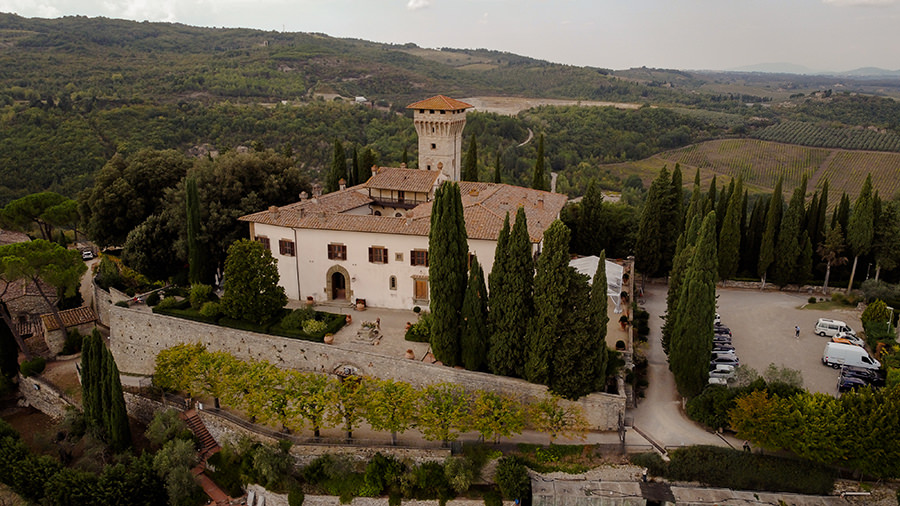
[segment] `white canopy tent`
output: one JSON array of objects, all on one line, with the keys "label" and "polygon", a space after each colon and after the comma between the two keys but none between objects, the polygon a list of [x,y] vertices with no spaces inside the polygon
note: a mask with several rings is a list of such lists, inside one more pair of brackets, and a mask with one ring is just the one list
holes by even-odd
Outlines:
[{"label": "white canopy tent", "polygon": [[[605,260],[605,265],[607,280],[607,292],[609,296],[615,304],[615,308],[614,312],[617,314],[622,312],[620,297],[621,297],[623,279],[623,266],[609,260]],[[580,273],[587,275],[592,282],[593,278],[596,273],[599,262],[599,257],[595,256],[587,256],[574,259],[570,261],[570,266]]]}]

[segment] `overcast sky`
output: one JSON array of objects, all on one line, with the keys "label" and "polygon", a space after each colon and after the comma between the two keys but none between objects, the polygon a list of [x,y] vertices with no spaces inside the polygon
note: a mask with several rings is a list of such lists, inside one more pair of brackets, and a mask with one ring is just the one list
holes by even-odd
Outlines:
[{"label": "overcast sky", "polygon": [[840,71],[869,66],[900,70],[900,0],[404,0],[0,0],[0,10],[28,17],[54,17],[78,15],[175,22],[198,26],[259,28],[264,30],[318,32],[338,37],[351,37],[387,43],[414,43],[423,47],[490,48],[561,63],[618,69],[642,66],[687,69],[726,69],[762,63],[786,62],[817,70]]}]

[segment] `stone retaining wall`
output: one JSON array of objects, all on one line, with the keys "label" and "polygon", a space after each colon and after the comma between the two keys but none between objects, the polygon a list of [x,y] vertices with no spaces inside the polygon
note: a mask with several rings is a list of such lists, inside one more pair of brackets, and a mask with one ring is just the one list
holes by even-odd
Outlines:
[{"label": "stone retaining wall", "polygon": [[24,405],[32,407],[38,410],[56,420],[62,419],[69,406],[81,409],[79,405],[73,400],[63,393],[55,386],[38,377],[30,377],[26,378],[19,375],[19,389],[24,398]]},{"label": "stone retaining wall", "polygon": [[155,400],[125,391],[123,395],[128,415],[146,425],[150,423],[157,412],[164,411],[168,409],[179,409],[171,405],[167,405]]},{"label": "stone retaining wall", "polygon": [[94,308],[100,323],[106,327],[110,327],[110,308],[114,306],[116,302],[130,300],[133,298],[116,289],[111,287],[108,292],[102,289],[92,280]]},{"label": "stone retaining wall", "polygon": [[[201,323],[112,305],[108,310],[111,331],[110,348],[121,371],[131,374],[148,375],[153,373],[156,355],[159,351],[181,343],[201,343],[210,351],[226,351],[241,360],[265,360],[280,367],[312,372],[333,373],[348,367],[363,375],[406,382],[419,388],[442,382],[458,384],[471,391],[482,390],[512,394],[525,402],[532,402],[545,396],[548,388],[517,379],[458,369],[313,342],[260,334]],[[617,430],[620,413],[624,416],[626,396],[594,393],[577,401],[583,408],[589,424],[594,430]]]},{"label": "stone retaining wall", "polygon": [[[265,506],[288,506],[287,495],[273,493],[258,485],[252,484],[247,487],[248,497],[247,505],[252,506],[258,506],[263,504],[259,498],[265,498],[264,502]],[[305,495],[303,506],[341,506],[338,496]],[[388,506],[388,498],[378,498],[363,497],[354,498],[350,504],[352,506]],[[484,506],[484,500],[468,499],[453,499],[446,502],[446,506]],[[402,500],[402,506],[439,506],[439,500],[410,500]],[[503,501],[503,506],[513,506],[513,501]],[[250,503],[249,495],[252,491],[255,500]]]}]

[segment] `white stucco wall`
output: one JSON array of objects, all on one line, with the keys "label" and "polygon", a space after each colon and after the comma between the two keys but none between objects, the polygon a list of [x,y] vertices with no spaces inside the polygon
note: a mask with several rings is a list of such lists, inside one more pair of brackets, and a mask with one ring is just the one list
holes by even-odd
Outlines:
[{"label": "white stucco wall", "polygon": [[[278,262],[280,281],[290,299],[302,300],[311,295],[317,301],[330,300],[327,290],[330,269],[335,266],[341,266],[349,276],[346,283],[348,303],[361,297],[369,306],[399,309],[408,309],[423,303],[414,299],[414,277],[428,277],[428,267],[410,265],[410,251],[418,249],[428,249],[428,236],[419,236],[303,229],[299,230],[256,223],[254,227],[255,235],[269,237],[273,256]],[[486,277],[492,267],[496,241],[469,240],[469,251],[477,255]],[[388,262],[384,264],[369,263],[368,251],[371,246],[385,247],[388,251]],[[327,254],[330,243],[344,244],[347,248],[347,260],[329,260]],[[280,239],[295,241],[297,257],[280,255],[278,243]],[[390,276],[396,276],[397,290],[390,289]],[[398,253],[402,253],[402,259],[397,258]]]}]

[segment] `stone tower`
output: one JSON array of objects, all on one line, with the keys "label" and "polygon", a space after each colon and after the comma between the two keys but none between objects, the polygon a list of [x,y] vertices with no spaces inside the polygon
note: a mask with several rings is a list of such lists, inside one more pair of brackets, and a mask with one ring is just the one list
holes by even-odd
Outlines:
[{"label": "stone tower", "polygon": [[453,181],[460,181],[462,158],[462,132],[466,122],[466,109],[474,106],[442,95],[438,95],[409,105],[407,108],[414,110],[414,123],[418,137],[418,168],[425,170],[441,170]]}]

